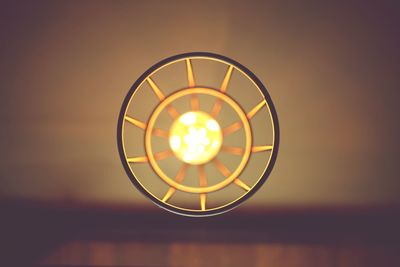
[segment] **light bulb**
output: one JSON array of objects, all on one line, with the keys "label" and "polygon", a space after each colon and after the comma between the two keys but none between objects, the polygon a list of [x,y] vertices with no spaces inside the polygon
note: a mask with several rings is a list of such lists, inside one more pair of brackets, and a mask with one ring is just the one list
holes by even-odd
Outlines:
[{"label": "light bulb", "polygon": [[170,129],[169,136],[169,144],[176,157],[183,162],[194,165],[198,165],[206,163],[213,159],[218,153],[221,147],[223,138],[221,129],[217,121],[208,114],[201,111],[191,111],[183,114],[174,121]]}]

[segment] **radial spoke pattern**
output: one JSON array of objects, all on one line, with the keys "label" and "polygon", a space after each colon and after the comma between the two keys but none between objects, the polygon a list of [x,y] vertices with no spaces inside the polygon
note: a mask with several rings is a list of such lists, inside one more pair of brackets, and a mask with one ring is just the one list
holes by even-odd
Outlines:
[{"label": "radial spoke pattern", "polygon": [[[194,72],[191,59],[185,59],[188,88],[194,88],[196,85]],[[226,72],[219,89],[221,93],[226,94],[234,69],[233,65],[228,65]],[[231,171],[218,158],[214,158],[210,163],[213,163],[222,175],[226,178],[231,177]],[[151,77],[145,79],[160,102],[164,101],[166,97]],[[245,155],[245,148],[241,147],[226,146],[222,145],[221,151],[229,154],[241,156]],[[243,128],[243,121],[238,121],[222,129],[223,136],[229,135]],[[199,181],[199,187],[207,187],[207,177],[204,164],[197,166]],[[175,178],[175,182],[181,185],[185,177],[187,169],[190,165],[183,162]],[[219,98],[217,98],[211,110],[210,114],[212,117],[217,118],[222,108],[224,101]],[[260,109],[266,105],[266,101],[263,100],[253,107],[246,115],[247,120],[251,120],[257,113]],[[139,128],[145,130],[147,129],[147,124],[139,120],[126,115],[124,120]],[[154,158],[157,161],[165,159],[174,155],[173,150],[170,149],[153,154]],[[190,104],[191,110],[195,111],[200,110],[200,103],[198,95],[193,93],[190,97]],[[164,203],[168,202],[180,186],[176,185],[169,187],[162,199]],[[127,157],[128,163],[144,163],[149,162],[148,156],[140,156],[136,157]],[[252,146],[251,153],[270,151],[273,149],[273,145],[264,145],[260,146]],[[170,133],[164,130],[154,128],[150,134],[168,139]],[[181,114],[169,103],[165,108],[169,114],[174,120]],[[252,188],[237,177],[232,182],[247,192]],[[207,193],[199,193],[200,201],[200,211],[206,211],[206,205]]]}]

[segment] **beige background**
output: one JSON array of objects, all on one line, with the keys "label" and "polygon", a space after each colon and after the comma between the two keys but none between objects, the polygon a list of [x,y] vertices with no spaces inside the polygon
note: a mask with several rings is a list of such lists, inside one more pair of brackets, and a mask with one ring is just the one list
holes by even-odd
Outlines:
[{"label": "beige background", "polygon": [[281,128],[281,144],[276,166],[266,184],[244,207],[261,206],[302,206],[387,205],[400,203],[398,189],[400,185],[398,165],[399,137],[398,113],[399,33],[395,8],[389,4],[328,4],[317,1],[304,3],[279,1],[273,2],[202,1],[198,2],[143,1],[131,2],[50,2],[6,3],[1,9],[0,68],[1,72],[0,111],[1,124],[0,139],[0,195],[2,199],[21,199],[46,200],[87,204],[122,204],[140,206],[152,204],[131,185],[120,162],[116,144],[116,126],[119,109],[126,94],[133,83],[147,68],[164,58],[183,52],[206,51],[223,54],[240,62],[253,71],[268,88],[277,109]]}]

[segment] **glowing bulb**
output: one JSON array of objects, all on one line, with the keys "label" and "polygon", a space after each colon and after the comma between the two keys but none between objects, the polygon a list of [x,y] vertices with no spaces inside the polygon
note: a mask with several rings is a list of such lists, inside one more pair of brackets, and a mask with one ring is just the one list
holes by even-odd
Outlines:
[{"label": "glowing bulb", "polygon": [[191,111],[183,114],[174,121],[170,129],[169,144],[176,157],[182,161],[194,165],[199,165],[211,161],[218,153],[222,144],[222,132],[218,122],[205,112],[197,111]]}]

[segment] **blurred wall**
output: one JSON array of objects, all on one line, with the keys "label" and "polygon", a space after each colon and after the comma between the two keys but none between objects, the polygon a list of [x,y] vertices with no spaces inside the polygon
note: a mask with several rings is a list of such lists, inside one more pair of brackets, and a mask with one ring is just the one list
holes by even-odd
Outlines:
[{"label": "blurred wall", "polygon": [[400,129],[398,115],[400,59],[399,4],[395,1],[339,1],[332,3],[317,1],[126,1],[7,1],[1,3],[0,30],[0,118],[1,122],[0,141],[0,198],[45,200],[105,204],[152,205],[131,184],[124,171],[117,152],[116,137],[117,116],[124,97],[135,80],[150,66],[162,59],[175,54],[193,51],[207,51],[223,54],[240,62],[253,71],[267,86],[277,109],[281,128],[281,143],[277,163],[268,181],[244,207],[261,206],[353,206],[400,204],[398,158]]}]

